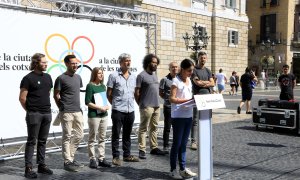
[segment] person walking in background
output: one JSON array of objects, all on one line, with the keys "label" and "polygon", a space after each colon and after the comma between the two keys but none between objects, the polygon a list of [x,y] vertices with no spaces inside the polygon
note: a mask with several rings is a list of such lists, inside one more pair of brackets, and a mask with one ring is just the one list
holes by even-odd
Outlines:
[{"label": "person walking in background", "polygon": [[178,64],[175,62],[171,62],[169,65],[169,73],[168,75],[161,79],[159,87],[159,94],[162,99],[164,99],[164,105],[163,109],[164,117],[164,121],[163,140],[163,151],[168,153],[169,151],[169,137],[171,126],[171,104],[169,100],[170,90],[172,83],[172,79],[177,75],[178,71]]},{"label": "person walking in background", "polygon": [[242,100],[241,100],[239,105],[237,109],[237,113],[239,114],[241,113],[241,109],[245,102],[246,102],[246,114],[252,114],[251,110],[250,112],[251,105],[251,101],[252,97],[253,89],[251,85],[252,80],[253,81],[257,81],[257,79],[253,72],[252,74],[251,72],[252,72],[248,66],[245,70],[245,72],[241,77],[240,83],[242,90]]},{"label": "person walking in background", "polygon": [[66,72],[61,75],[57,77],[54,87],[54,99],[58,107],[61,121],[62,131],[62,153],[64,160],[64,169],[68,171],[77,172],[83,165],[78,162],[74,160],[75,153],[83,137],[83,115],[80,106],[80,88],[83,86],[81,77],[75,73],[78,68],[77,64],[79,61],[75,55],[68,55],[64,58],[64,62],[67,68]]},{"label": "person walking in background", "polygon": [[278,80],[281,91],[280,94],[280,100],[294,100],[294,95],[293,90],[295,87],[296,83],[296,79],[294,75],[288,72],[289,70],[289,66],[287,65],[283,65],[282,71],[283,69],[283,74],[279,76]]},{"label": "person walking in background", "polygon": [[224,75],[223,71],[221,67],[219,70],[219,73],[216,74],[216,81],[219,93],[222,94],[225,89],[225,83],[227,83],[227,79],[225,73]]},{"label": "person walking in background", "polygon": [[183,179],[190,178],[197,176],[197,174],[186,168],[186,148],[190,131],[191,130],[192,122],[193,106],[184,107],[186,106],[178,106],[178,105],[193,99],[192,88],[192,83],[190,79],[194,68],[194,65],[192,61],[188,59],[184,59],[180,65],[181,69],[179,74],[174,78],[171,88],[170,101],[172,104],[172,108],[171,106],[172,111],[171,118],[172,116],[173,138],[173,142],[170,155],[170,164],[171,168],[170,173],[171,177],[176,178],[177,174],[176,167],[177,157],[179,162],[179,174]]},{"label": "person walking in background", "polygon": [[157,136],[157,131],[160,111],[159,106],[159,84],[157,76],[155,73],[160,62],[159,58],[153,54],[149,54],[144,57],[143,61],[143,65],[144,71],[141,72],[137,77],[136,87],[135,92],[135,100],[139,106],[140,112],[140,121],[138,137],[139,147],[139,159],[146,159],[146,135],[149,127],[149,132],[150,150],[151,148],[150,154],[157,155],[165,155],[165,152],[161,151],[158,147]]},{"label": "person walking in background", "polygon": [[218,94],[217,89],[216,82],[216,78],[214,73],[212,73],[212,77],[214,82],[214,85],[211,89],[211,93],[214,94]]},{"label": "person walking in background", "polygon": [[237,71],[235,74],[236,84],[235,89],[236,87],[236,96],[238,94],[238,90],[240,85],[240,79],[238,75],[237,76]]},{"label": "person walking in background", "polygon": [[[108,119],[108,115],[107,110],[110,108],[107,103],[106,92],[106,87],[103,83],[104,79],[104,75],[102,70],[98,67],[94,67],[91,73],[90,82],[86,85],[85,103],[88,107],[88,121],[89,129],[88,148],[88,152],[90,161],[89,168],[97,168],[97,166],[107,167],[111,167],[110,163],[106,161],[105,156],[105,142],[106,134]],[[98,134],[98,156],[95,155],[95,149],[94,145],[96,142],[96,137]],[[104,103],[102,104],[97,104],[98,100]],[[99,97],[99,100],[95,99]],[[98,165],[97,164],[98,160]]]},{"label": "person walking in background", "polygon": [[109,101],[112,105],[111,120],[112,118],[112,136],[111,140],[112,152],[113,159],[112,163],[117,166],[122,166],[122,161],[119,156],[120,156],[119,147],[119,139],[121,131],[121,128],[123,128],[122,135],[123,160],[127,162],[138,162],[139,160],[137,156],[131,155],[131,135],[133,124],[135,119],[134,108],[134,92],[136,85],[136,76],[130,72],[131,60],[131,56],[126,53],[122,53],[118,58],[120,66],[119,70],[116,71],[110,74],[107,83],[107,97]]},{"label": "person walking in background", "polygon": [[38,173],[47,174],[51,175],[53,172],[45,163],[45,156],[46,144],[48,136],[52,118],[50,98],[50,91],[53,86],[52,79],[50,75],[43,72],[47,70],[47,61],[44,54],[37,53],[32,56],[31,61],[30,68],[31,72],[24,76],[21,82],[20,87],[19,101],[26,112],[27,136],[27,140],[25,148],[25,172],[24,177],[32,179],[37,177],[36,171],[33,171],[33,165],[32,160],[34,153],[34,148],[36,143],[36,139],[38,140],[37,147],[37,155],[36,162],[38,165]]},{"label": "person walking in background", "polygon": [[231,95],[237,95],[235,91],[236,91],[236,83],[237,85],[236,76],[236,72],[234,71],[233,70],[232,75],[230,78],[231,93]]},{"label": "person walking in background", "polygon": [[[198,59],[196,62],[197,66],[196,64],[192,77],[193,91],[194,95],[205,94],[210,94],[210,88],[214,86],[215,85],[214,80],[213,80],[211,71],[207,68],[206,69],[205,64],[207,61],[207,54],[203,51],[202,51],[198,53]],[[200,110],[199,112],[196,107],[193,110],[193,123],[191,131],[191,149],[193,150],[197,150],[197,144],[196,140],[197,134],[197,128],[199,117]]]}]

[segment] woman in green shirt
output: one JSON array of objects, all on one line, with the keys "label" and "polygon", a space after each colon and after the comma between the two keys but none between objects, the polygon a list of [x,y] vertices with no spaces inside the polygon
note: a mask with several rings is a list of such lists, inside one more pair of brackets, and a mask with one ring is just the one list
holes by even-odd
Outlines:
[{"label": "woman in green shirt", "polygon": [[[109,109],[108,102],[106,96],[106,86],[103,84],[104,78],[103,70],[96,66],[92,71],[90,81],[87,85],[86,90],[85,99],[85,103],[88,107],[88,119],[89,131],[88,150],[90,161],[89,168],[97,168],[97,166],[107,167],[111,167],[111,164],[105,160],[105,142],[107,126],[108,117],[107,110]],[[94,143],[96,143],[96,136],[98,132],[98,150],[99,154],[96,158],[95,152]],[[96,160],[98,158],[98,165]]]}]

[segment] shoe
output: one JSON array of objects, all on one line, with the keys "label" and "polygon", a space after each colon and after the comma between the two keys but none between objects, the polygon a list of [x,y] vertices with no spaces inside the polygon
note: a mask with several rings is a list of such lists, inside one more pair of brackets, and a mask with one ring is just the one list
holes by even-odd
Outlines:
[{"label": "shoe", "polygon": [[139,158],[142,159],[146,159],[146,155],[144,151],[140,150],[139,151]]},{"label": "shoe", "polygon": [[121,166],[122,165],[122,161],[119,157],[115,157],[114,159],[113,157],[112,164],[116,166]]},{"label": "shoe", "polygon": [[24,176],[29,179],[33,179],[37,178],[37,176],[36,172],[33,171],[32,167],[27,167],[25,168],[25,172]]},{"label": "shoe", "polygon": [[102,160],[99,159],[98,161],[98,165],[102,167],[110,167],[113,165],[107,161],[106,160],[105,158]]},{"label": "shoe", "polygon": [[183,169],[185,170],[180,170],[179,172],[180,176],[184,179],[193,178],[191,177],[195,177],[198,175],[187,168]]},{"label": "shoe", "polygon": [[139,158],[135,156],[131,155],[130,155],[126,157],[123,157],[123,161],[128,162],[139,162]]},{"label": "shoe", "polygon": [[90,162],[89,167],[93,169],[96,169],[97,168],[97,164],[95,159],[90,159]]},{"label": "shoe", "polygon": [[253,114],[251,113],[253,112],[250,111],[246,112],[246,114]]},{"label": "shoe", "polygon": [[190,149],[193,150],[197,150],[198,148],[197,143],[196,142],[192,142],[191,145]]},{"label": "shoe", "polygon": [[64,165],[64,169],[67,171],[74,172],[78,172],[79,171],[79,167],[74,164],[73,162],[69,161],[67,162],[65,162]]},{"label": "shoe", "polygon": [[165,155],[166,154],[163,150],[162,152],[159,148],[155,148],[151,150],[150,153],[150,154],[155,155]]},{"label": "shoe", "polygon": [[73,159],[73,163],[74,165],[79,167],[82,168],[84,167],[84,165],[74,160]]},{"label": "shoe", "polygon": [[176,170],[175,168],[174,170],[170,171],[170,177],[174,179],[179,179],[179,176],[177,171]]},{"label": "shoe", "polygon": [[240,114],[241,112],[241,108],[239,107],[237,107],[237,113]]},{"label": "shoe", "polygon": [[166,147],[163,147],[163,151],[165,154],[169,154],[170,149],[167,145]]},{"label": "shoe", "polygon": [[53,172],[47,165],[43,164],[39,164],[38,167],[38,173],[46,174],[51,175],[53,174]]}]

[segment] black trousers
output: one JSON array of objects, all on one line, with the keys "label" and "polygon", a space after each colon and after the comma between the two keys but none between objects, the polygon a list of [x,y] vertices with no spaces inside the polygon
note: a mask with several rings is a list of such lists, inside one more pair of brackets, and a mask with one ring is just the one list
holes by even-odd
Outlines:
[{"label": "black trousers", "polygon": [[130,138],[135,117],[135,116],[134,112],[126,113],[121,112],[116,110],[112,110],[111,119],[112,117],[112,154],[113,158],[118,157],[120,156],[119,147],[119,140],[121,128],[123,127],[122,136],[123,157],[127,157],[131,154],[130,149],[131,151],[131,136]]},{"label": "black trousers", "polygon": [[164,116],[164,123],[163,138],[163,146],[165,147],[169,147],[169,137],[171,126],[171,108],[169,107],[164,106],[163,110]]},{"label": "black trousers", "polygon": [[39,164],[45,164],[45,154],[46,144],[48,136],[52,118],[52,113],[44,114],[37,112],[27,112],[26,114],[27,132],[28,134],[27,141],[25,149],[25,166],[28,167],[32,167],[32,159],[34,152],[34,147],[36,144],[36,138],[37,140],[37,153],[36,151],[37,156],[36,163]]}]

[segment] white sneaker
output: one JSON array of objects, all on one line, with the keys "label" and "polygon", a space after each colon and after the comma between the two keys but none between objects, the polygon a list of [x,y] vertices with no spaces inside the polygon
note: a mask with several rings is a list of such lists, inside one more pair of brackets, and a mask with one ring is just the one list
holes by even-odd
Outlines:
[{"label": "white sneaker", "polygon": [[180,177],[177,172],[175,168],[174,170],[170,172],[170,177],[174,179],[179,179]]},{"label": "white sneaker", "polygon": [[193,178],[191,177],[195,177],[198,175],[187,168],[183,169],[185,170],[180,170],[179,172],[180,176],[184,179]]}]

